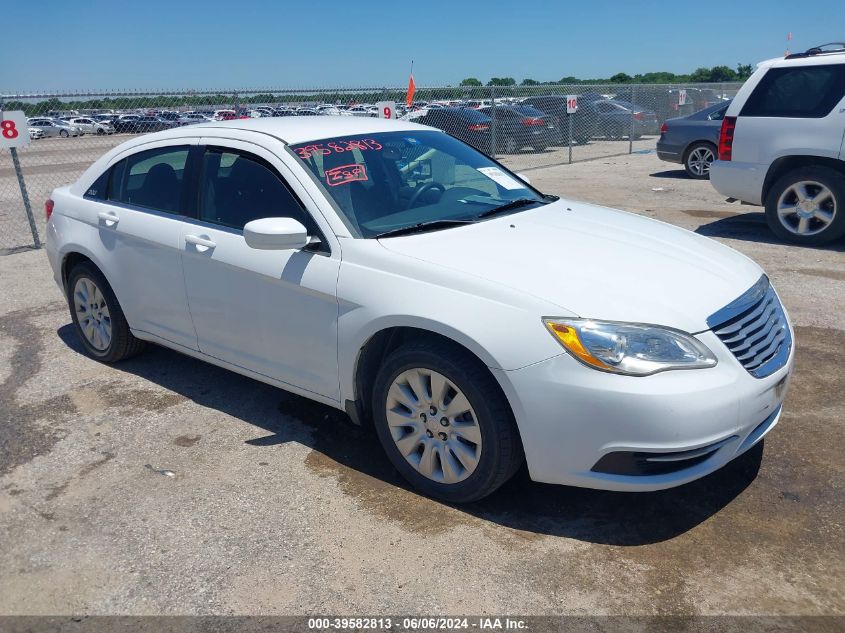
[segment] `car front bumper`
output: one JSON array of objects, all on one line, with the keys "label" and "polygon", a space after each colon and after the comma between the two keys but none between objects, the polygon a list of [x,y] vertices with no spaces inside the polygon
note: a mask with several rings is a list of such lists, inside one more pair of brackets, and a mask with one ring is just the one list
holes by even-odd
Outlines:
[{"label": "car front bumper", "polygon": [[[785,365],[765,379],[752,378],[712,332],[697,335],[717,356],[719,363],[710,369],[668,371],[641,378],[604,373],[584,366],[566,353],[514,371],[493,370],[513,407],[532,480],[542,482],[621,491],[652,491],[681,485],[712,473],[752,447],[778,422],[793,364],[794,346]],[[631,470],[636,463],[643,467],[638,473]]]}]

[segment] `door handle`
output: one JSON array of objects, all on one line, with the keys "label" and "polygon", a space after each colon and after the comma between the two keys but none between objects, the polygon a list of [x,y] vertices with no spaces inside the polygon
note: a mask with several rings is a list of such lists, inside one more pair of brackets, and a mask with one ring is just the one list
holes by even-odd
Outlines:
[{"label": "door handle", "polygon": [[110,224],[117,224],[119,221],[119,217],[116,213],[108,211],[102,211],[97,214],[100,221]]},{"label": "door handle", "polygon": [[185,239],[186,243],[192,244],[196,246],[200,246],[209,249],[216,247],[216,243],[213,241],[199,236],[191,235],[185,235]]}]

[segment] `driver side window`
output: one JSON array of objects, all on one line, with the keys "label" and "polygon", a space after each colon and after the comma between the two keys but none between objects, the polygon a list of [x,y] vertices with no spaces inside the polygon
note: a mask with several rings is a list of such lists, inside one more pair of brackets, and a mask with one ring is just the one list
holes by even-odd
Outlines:
[{"label": "driver side window", "polygon": [[251,220],[269,217],[289,217],[301,222],[312,236],[318,233],[316,225],[308,213],[273,168],[262,159],[254,155],[221,148],[207,148],[203,157],[200,190],[199,220],[240,230]]}]

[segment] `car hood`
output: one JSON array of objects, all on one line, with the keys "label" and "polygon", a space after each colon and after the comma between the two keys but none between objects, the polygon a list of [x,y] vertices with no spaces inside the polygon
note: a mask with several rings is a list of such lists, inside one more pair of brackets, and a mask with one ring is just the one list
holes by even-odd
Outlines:
[{"label": "car hood", "polygon": [[748,290],[763,274],[759,266],[745,256],[713,240],[665,223],[624,212],[573,201],[562,200],[537,208],[457,228],[379,240],[383,246],[393,252],[502,285],[561,307],[562,315],[573,314],[586,318],[659,324],[691,332],[707,330],[706,318]]}]

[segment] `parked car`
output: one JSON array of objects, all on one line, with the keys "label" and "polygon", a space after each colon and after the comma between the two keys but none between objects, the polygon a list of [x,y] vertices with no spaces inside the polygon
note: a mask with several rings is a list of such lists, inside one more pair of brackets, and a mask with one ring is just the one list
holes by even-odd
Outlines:
[{"label": "parked car", "polygon": [[316,116],[321,114],[314,109],[310,108],[301,108],[296,109],[296,116]]},{"label": "parked car", "polygon": [[221,109],[219,110],[215,110],[213,116],[214,120],[222,121],[229,120],[234,120],[240,117],[235,110],[225,109]]},{"label": "parked car", "polygon": [[117,133],[126,133],[135,131],[135,124],[141,117],[141,115],[135,114],[128,114],[126,115],[121,115],[111,123]]},{"label": "parked car", "polygon": [[475,110],[492,118],[494,111],[496,118],[496,140],[497,152],[512,154],[526,147],[530,147],[537,152],[544,151],[547,147],[556,143],[559,138],[558,131],[549,116],[530,106],[498,106],[492,107],[480,107]]},{"label": "parked car", "polygon": [[76,126],[82,130],[85,133],[101,135],[113,134],[115,130],[112,126],[104,122],[98,121],[90,117],[78,117],[70,120],[69,124]]},{"label": "parked car", "polygon": [[44,137],[44,133],[40,128],[34,127],[29,127],[28,130],[31,140],[39,139]]},{"label": "parked car", "polygon": [[492,154],[492,137],[491,133],[492,119],[480,111],[470,108],[429,108],[426,114],[414,119],[415,123],[431,126],[444,131],[486,154]]},{"label": "parked car", "polygon": [[721,102],[686,117],[669,119],[661,126],[661,135],[656,146],[658,157],[664,161],[683,164],[689,178],[700,179],[709,178],[710,165],[716,159],[721,123],[730,102]]},{"label": "parked car", "polygon": [[558,130],[560,141],[563,145],[568,145],[570,141],[569,126],[569,117],[572,117],[572,142],[583,144],[589,142],[596,134],[598,117],[593,109],[587,106],[587,102],[579,98],[579,107],[574,114],[567,114],[567,97],[562,95],[543,95],[539,96],[529,96],[522,101],[521,105],[534,107],[548,115]]},{"label": "parked car", "polygon": [[182,114],[182,116],[176,122],[180,125],[189,125],[211,121],[212,119],[206,115],[200,113],[194,112],[187,112]]},{"label": "parked car", "polygon": [[592,109],[596,113],[597,121],[595,135],[613,140],[627,138],[638,139],[646,134],[657,133],[659,127],[655,113],[638,107],[628,102],[603,99],[586,103],[585,107]]},{"label": "parked car", "polygon": [[235,127],[212,123],[176,129],[123,143],[103,156],[72,185],[55,189],[47,203],[46,251],[56,281],[68,300],[73,327],[86,354],[108,364],[138,354],[148,340],[346,411],[355,422],[370,421],[391,463],[423,493],[454,503],[474,501],[496,490],[526,462],[535,481],[615,490],[646,491],[681,485],[717,470],[758,443],[779,421],[794,359],[792,327],[770,282],[756,262],[715,241],[649,218],[545,195],[491,159],[439,130],[395,120],[322,117],[309,124],[297,119],[250,119]]},{"label": "parked car", "polygon": [[274,108],[272,111],[272,116],[275,117],[291,116],[295,116],[296,114],[295,110],[288,108]]},{"label": "parked car", "polygon": [[801,244],[816,245],[827,243],[845,235],[845,44],[833,49],[817,47],[802,53],[763,62],[746,82],[728,108],[721,127],[718,160],[712,163],[710,171],[711,184],[722,194],[747,203],[764,205],[768,225],[779,238]]},{"label": "parked car", "polygon": [[79,127],[72,125],[62,120],[40,117],[28,118],[28,127],[40,129],[44,137],[62,137],[81,136],[85,133]]},{"label": "parked car", "polygon": [[368,117],[373,116],[368,108],[368,107],[358,105],[348,108],[347,113],[348,115],[358,117]]},{"label": "parked car", "polygon": [[130,115],[117,120],[114,125],[115,130],[119,132],[138,133],[149,133],[169,129],[176,126],[175,122],[166,120],[155,116],[150,116]]}]

